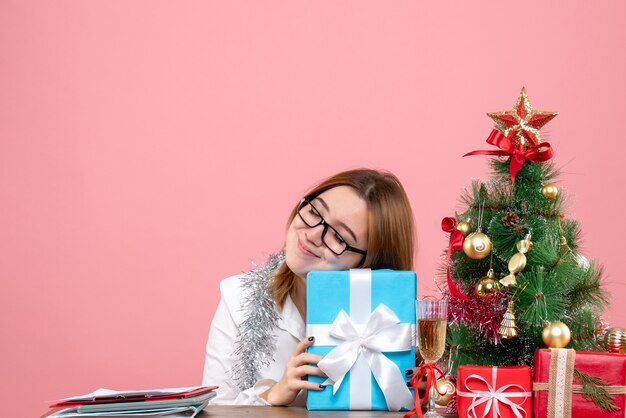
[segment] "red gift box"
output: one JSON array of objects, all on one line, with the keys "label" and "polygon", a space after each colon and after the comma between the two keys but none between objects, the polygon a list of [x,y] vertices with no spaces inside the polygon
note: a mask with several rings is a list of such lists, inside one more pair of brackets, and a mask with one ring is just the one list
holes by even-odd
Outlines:
[{"label": "red gift box", "polygon": [[[626,354],[615,354],[603,352],[577,352],[573,350],[559,349],[541,349],[536,351],[534,359],[535,375],[533,388],[534,392],[534,412],[536,418],[545,418],[549,417],[560,418],[583,418],[601,416],[605,418],[626,416]],[[601,379],[607,383],[607,392],[612,396],[614,403],[620,410],[616,412],[609,412],[603,411],[590,399],[584,399],[580,382],[573,375],[573,368],[581,372]]]},{"label": "red gift box", "polygon": [[457,410],[459,418],[532,418],[532,385],[531,368],[527,366],[493,367],[486,366],[460,366],[458,370],[457,383]]}]

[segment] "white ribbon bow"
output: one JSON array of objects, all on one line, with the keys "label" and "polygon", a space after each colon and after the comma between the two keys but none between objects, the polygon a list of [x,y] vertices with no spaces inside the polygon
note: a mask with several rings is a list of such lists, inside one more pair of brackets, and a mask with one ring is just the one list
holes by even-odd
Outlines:
[{"label": "white ribbon bow", "polygon": [[[521,406],[527,398],[532,395],[532,392],[525,392],[521,385],[513,384],[505,385],[496,390],[497,367],[492,367],[492,386],[482,376],[475,374],[468,376],[463,383],[464,387],[470,392],[460,391],[457,390],[457,395],[467,397],[473,398],[468,411],[468,416],[475,418],[483,418],[487,417],[493,405],[492,418],[503,417],[500,413],[499,404],[501,403],[509,406],[517,418],[522,418],[527,416],[526,412]],[[469,381],[473,379],[479,380],[487,386],[488,391],[474,390],[469,387]],[[476,408],[483,403],[487,403],[482,416],[478,417],[476,414]],[[518,397],[523,398],[519,404],[508,398],[516,398]],[[505,392],[512,388],[519,388],[522,392]]]},{"label": "white ribbon bow", "polygon": [[403,407],[410,409],[413,402],[413,398],[397,365],[385,356],[382,352],[410,351],[412,344],[412,335],[411,324],[401,324],[399,319],[392,310],[381,303],[370,315],[362,332],[352,321],[345,311],[341,310],[330,328],[329,334],[338,339],[345,341],[333,349],[319,362],[318,366],[329,378],[324,384],[333,384],[333,395],[337,392],[345,376],[360,356],[365,358],[375,379],[382,391],[389,410],[399,411]]}]

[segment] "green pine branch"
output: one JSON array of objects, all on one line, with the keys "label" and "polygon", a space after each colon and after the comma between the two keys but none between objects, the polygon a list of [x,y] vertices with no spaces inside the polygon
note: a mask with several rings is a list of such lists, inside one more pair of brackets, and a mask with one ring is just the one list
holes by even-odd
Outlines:
[{"label": "green pine branch", "polygon": [[587,374],[575,369],[574,370],[574,376],[581,382],[583,393],[583,398],[587,400],[592,400],[603,412],[616,412],[621,409],[615,405],[613,398],[606,390],[608,383],[601,379]]},{"label": "green pine branch", "polygon": [[556,266],[560,257],[559,246],[559,240],[554,231],[548,232],[544,230],[543,239],[533,239],[533,246],[527,255],[529,265],[548,266]]},{"label": "green pine branch", "polygon": [[568,245],[572,251],[577,252],[579,248],[579,241],[580,243],[582,233],[581,232],[579,223],[573,219],[561,219],[561,226],[563,230],[563,234],[567,241]]},{"label": "green pine branch", "polygon": [[532,328],[541,329],[546,321],[552,321],[564,318],[569,304],[566,295],[567,289],[555,274],[551,270],[546,271],[541,265],[531,269],[527,269],[518,275],[518,282],[522,290],[519,293],[517,304],[519,310],[522,311],[519,317],[520,323],[528,323]]},{"label": "green pine branch", "polygon": [[591,305],[599,309],[605,309],[608,305],[608,298],[605,292],[601,287],[601,278],[603,274],[603,268],[596,265],[595,260],[584,266],[584,262],[576,258],[575,261],[578,268],[575,272],[577,275],[575,285],[568,291],[568,296],[572,302],[572,306],[581,306],[587,304]]},{"label": "green pine branch", "polygon": [[570,327],[572,335],[571,348],[580,351],[604,351],[604,342],[602,336],[598,333],[596,324],[601,321],[598,314],[592,306],[585,306],[577,310],[571,315]]},{"label": "green pine branch", "polygon": [[[516,184],[527,183],[547,183],[559,177],[560,171],[552,161],[549,161],[541,163],[532,163],[527,161],[516,175]],[[493,174],[493,178],[511,183],[510,174],[510,159],[494,158],[490,160],[490,166]]]}]

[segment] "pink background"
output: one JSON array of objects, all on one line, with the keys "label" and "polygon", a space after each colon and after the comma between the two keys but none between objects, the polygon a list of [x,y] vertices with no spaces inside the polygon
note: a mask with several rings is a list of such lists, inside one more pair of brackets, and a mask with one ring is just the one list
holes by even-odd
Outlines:
[{"label": "pink background", "polygon": [[492,125],[485,112],[511,109],[523,85],[536,109],[561,112],[546,128],[564,173],[559,184],[570,194],[568,215],[580,220],[584,234],[584,254],[599,259],[606,268],[606,286],[614,301],[607,318],[613,325],[626,325],[626,296],[624,258],[621,242],[624,189],[623,101],[626,94],[626,35],[624,2],[553,2],[459,2],[453,5],[412,1],[272,1],[254,2],[60,1],[38,2],[4,0],[0,5],[0,361],[3,416],[36,416],[46,411],[47,401],[104,387],[123,389],[200,384],[207,331],[218,300],[218,280],[247,268],[281,246],[287,213],[311,184],[335,171],[362,166],[390,169],[403,180],[415,210],[420,244],[417,259],[420,294],[433,292],[432,276],[448,238],[439,229],[440,219],[458,209],[458,195],[475,178],[487,176],[485,157],[460,158],[467,151],[488,147],[484,141]]}]

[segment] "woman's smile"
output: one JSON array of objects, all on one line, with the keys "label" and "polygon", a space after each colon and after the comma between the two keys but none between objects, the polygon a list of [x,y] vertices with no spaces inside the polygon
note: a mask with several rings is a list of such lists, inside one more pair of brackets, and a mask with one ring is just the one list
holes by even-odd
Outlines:
[{"label": "woman's smile", "polygon": [[302,252],[304,255],[315,258],[319,258],[319,256],[314,253],[314,252],[310,250],[299,240],[297,240],[297,246],[301,253]]}]

